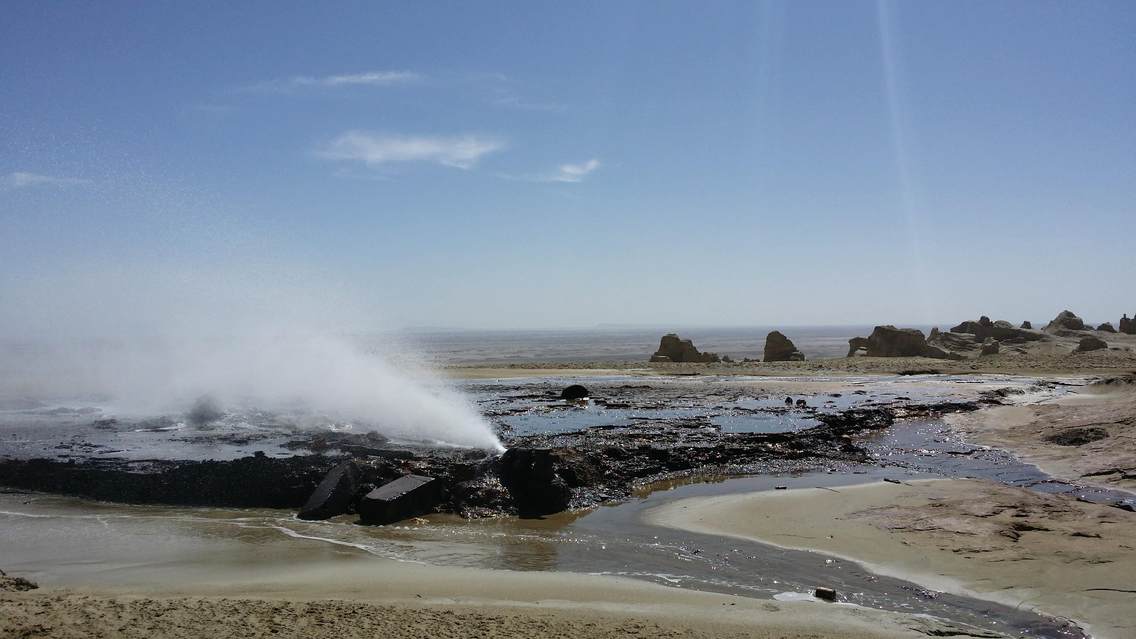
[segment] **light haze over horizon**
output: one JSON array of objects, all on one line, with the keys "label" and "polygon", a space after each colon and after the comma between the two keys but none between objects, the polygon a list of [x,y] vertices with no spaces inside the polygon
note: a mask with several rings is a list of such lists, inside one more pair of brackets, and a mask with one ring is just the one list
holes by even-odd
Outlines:
[{"label": "light haze over horizon", "polygon": [[976,318],[1045,321],[1067,307],[1093,323],[1136,312],[1136,280],[1132,277],[1136,208],[1136,2],[851,2],[389,3],[318,5],[147,3],[8,3],[0,36],[0,336],[144,332],[154,326],[295,323],[359,330],[423,326],[466,328],[558,328],[602,325],[668,326],[925,325]]}]

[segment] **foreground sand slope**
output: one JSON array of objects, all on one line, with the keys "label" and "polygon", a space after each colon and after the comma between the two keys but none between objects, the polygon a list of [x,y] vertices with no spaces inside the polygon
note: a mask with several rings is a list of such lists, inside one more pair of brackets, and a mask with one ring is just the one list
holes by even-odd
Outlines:
[{"label": "foreground sand slope", "polygon": [[151,588],[42,589],[25,592],[0,592],[0,637],[117,637],[136,638],[243,637],[366,638],[437,637],[708,637],[897,639],[904,637],[992,635],[932,619],[849,606],[760,600],[671,588],[634,580],[564,573],[538,573],[446,568],[379,560],[331,562],[312,569],[287,566],[242,575],[239,565],[232,573],[219,572],[211,581],[172,578]]},{"label": "foreground sand slope", "polygon": [[1099,637],[1136,638],[1136,584],[1136,515],[1120,510],[989,482],[965,480],[926,480],[908,484],[874,483],[828,490],[807,489],[681,500],[648,513],[654,523],[697,532],[743,537],[787,547],[816,550],[857,561],[877,572],[904,578],[937,590],[970,595],[1073,619]]},{"label": "foreground sand slope", "polygon": [[437,605],[384,605],[348,600],[273,600],[210,598],[137,598],[58,594],[33,597],[0,597],[0,636],[70,638],[88,637],[165,638],[231,637],[380,638],[560,637],[569,638],[650,637],[697,637],[805,639],[846,638],[855,639],[942,636],[995,636],[984,633],[958,633],[912,618],[910,628],[869,615],[838,615],[817,619],[798,609],[794,615],[784,604],[767,603],[764,615],[751,612],[721,613],[718,621],[697,614],[686,618],[657,611],[630,610],[625,613],[551,607],[525,610],[507,606]]},{"label": "foreground sand slope", "polygon": [[948,421],[971,441],[1012,451],[1020,457],[1061,480],[1136,491],[1136,385],[1123,383],[1114,386],[1101,385],[1052,403],[991,408],[972,413],[949,415]]}]

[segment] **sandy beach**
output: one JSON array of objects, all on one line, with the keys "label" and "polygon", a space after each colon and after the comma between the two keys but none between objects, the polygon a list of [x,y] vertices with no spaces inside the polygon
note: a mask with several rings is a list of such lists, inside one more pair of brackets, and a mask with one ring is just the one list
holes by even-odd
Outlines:
[{"label": "sandy beach", "polygon": [[1095,637],[1119,639],[1134,636],[1136,625],[1130,615],[1133,602],[1131,575],[1136,568],[1136,532],[1129,512],[984,481],[958,480],[927,480],[902,484],[876,483],[836,488],[777,491],[677,501],[649,513],[652,522],[689,531],[732,536],[799,549],[813,550],[863,564],[874,572],[904,578],[931,589],[983,598],[1075,620]]},{"label": "sandy beach", "polygon": [[274,570],[213,572],[208,582],[163,581],[144,590],[111,587],[0,592],[0,637],[140,637],[173,638],[213,635],[233,637],[432,637],[509,636],[586,637],[642,636],[647,637],[873,638],[924,637],[934,633],[966,632],[962,627],[921,617],[848,606],[797,602],[775,602],[677,589],[617,578],[559,573],[527,573],[446,568],[385,561],[343,563],[296,570],[283,565]]}]

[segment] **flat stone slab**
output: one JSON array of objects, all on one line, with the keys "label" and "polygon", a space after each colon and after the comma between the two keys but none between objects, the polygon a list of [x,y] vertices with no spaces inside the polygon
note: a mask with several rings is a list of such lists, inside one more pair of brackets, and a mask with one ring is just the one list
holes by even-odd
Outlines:
[{"label": "flat stone slab", "polygon": [[362,524],[385,524],[392,523],[415,516],[431,512],[441,498],[441,482],[431,477],[408,474],[375,489],[366,494],[359,503],[358,510]]},{"label": "flat stone slab", "polygon": [[345,513],[348,509],[357,492],[361,475],[359,467],[352,461],[346,461],[331,469],[313,492],[299,512],[298,518],[308,520],[321,520]]}]

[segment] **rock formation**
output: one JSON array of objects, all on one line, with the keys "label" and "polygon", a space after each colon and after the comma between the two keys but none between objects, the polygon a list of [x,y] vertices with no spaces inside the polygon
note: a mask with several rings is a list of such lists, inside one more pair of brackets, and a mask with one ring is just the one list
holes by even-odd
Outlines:
[{"label": "rock formation", "polygon": [[531,449],[511,448],[500,458],[498,471],[501,482],[512,496],[518,511],[523,516],[539,516],[563,511],[568,507],[571,496],[571,491],[568,485],[557,473],[555,467],[555,458],[549,449]]},{"label": "rock formation", "polygon": [[1064,310],[1053,319],[1045,328],[1045,332],[1056,332],[1062,330],[1069,330],[1074,331],[1085,330],[1084,321],[1069,310]]},{"label": "rock formation", "polygon": [[1087,352],[1097,350],[1107,349],[1108,347],[1107,343],[1103,340],[1094,336],[1088,336],[1081,338],[1075,352]]},{"label": "rock formation", "polygon": [[961,359],[961,356],[948,352],[941,348],[928,344],[922,332],[916,329],[901,329],[890,325],[876,326],[869,338],[856,337],[849,340],[849,350],[848,357],[852,357],[861,349],[865,350],[868,357],[913,357],[918,356],[942,359]]},{"label": "rock formation", "polygon": [[927,340],[927,344],[949,351],[972,351],[979,348],[983,342],[974,335],[967,333],[941,332],[936,329],[931,332]]},{"label": "rock formation", "polygon": [[1022,328],[1016,328],[1005,320],[993,321],[983,315],[978,321],[965,321],[950,329],[951,333],[962,334],[974,334],[974,341],[981,343],[990,338],[1005,342],[1022,342],[1042,340],[1046,337],[1041,333],[1030,330],[1024,323]]},{"label": "rock formation", "polygon": [[980,351],[980,356],[994,355],[1000,353],[1000,344],[998,341],[991,339],[987,339],[983,344]]},{"label": "rock formation", "polygon": [[1098,331],[1112,333],[1116,333],[1117,331],[1110,322],[1106,322],[1097,326],[1096,330]]},{"label": "rock formation", "polygon": [[681,339],[674,333],[662,336],[659,348],[651,358],[650,362],[677,362],[712,363],[721,361],[719,356],[714,353],[703,353],[698,350],[689,339],[685,340]]},{"label": "rock formation", "polygon": [[1021,323],[1020,328],[1023,329],[1031,330],[1033,329],[1032,324],[1030,321],[1026,320]]},{"label": "rock formation", "polygon": [[767,336],[763,353],[763,362],[790,361],[804,361],[805,357],[788,338],[778,331],[772,331]]},{"label": "rock formation", "polygon": [[1126,334],[1136,334],[1136,318],[1131,319],[1125,314],[1121,319],[1119,323],[1119,332]]}]

